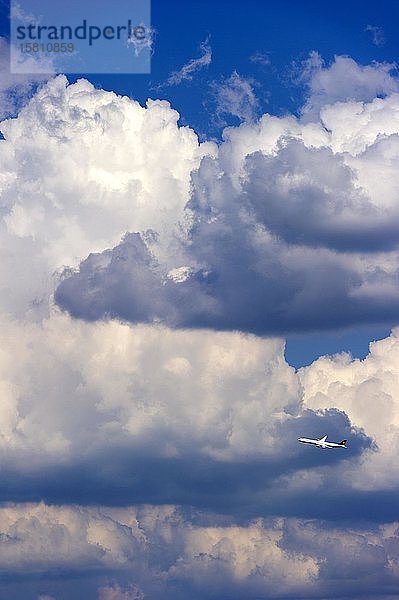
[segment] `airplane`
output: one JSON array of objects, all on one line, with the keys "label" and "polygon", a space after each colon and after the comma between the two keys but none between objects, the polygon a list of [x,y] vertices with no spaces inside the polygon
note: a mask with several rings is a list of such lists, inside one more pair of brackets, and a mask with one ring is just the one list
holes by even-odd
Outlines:
[{"label": "airplane", "polygon": [[347,448],[346,443],[347,445],[347,440],[343,440],[339,443],[325,441],[327,440],[327,435],[326,435],[319,439],[311,439],[302,437],[297,440],[303,443],[311,444],[324,449],[331,448]]}]

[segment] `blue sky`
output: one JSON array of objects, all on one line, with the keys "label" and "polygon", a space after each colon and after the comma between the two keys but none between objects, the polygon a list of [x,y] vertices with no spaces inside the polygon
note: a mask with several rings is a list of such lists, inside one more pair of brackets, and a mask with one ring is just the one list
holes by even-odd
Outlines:
[{"label": "blue sky", "polygon": [[[196,129],[209,133],[209,114],[204,107],[209,93],[209,81],[228,76],[235,70],[242,76],[255,78],[259,85],[259,98],[262,110],[267,110],[273,114],[283,114],[288,111],[296,112],[301,104],[304,90],[293,85],[293,64],[305,60],[311,50],[317,50],[328,63],[338,54],[349,55],[363,65],[378,61],[395,62],[397,53],[396,24],[399,9],[395,2],[384,2],[384,10],[372,2],[335,2],[333,10],[313,1],[303,2],[261,3],[254,1],[234,4],[234,9],[230,11],[231,3],[222,1],[216,5],[206,1],[197,6],[176,2],[171,4],[153,2],[152,7],[152,21],[156,31],[155,46],[151,76],[140,76],[134,81],[119,78],[109,79],[110,88],[129,94],[133,93],[142,103],[147,99],[151,87],[164,83],[171,71],[177,70],[191,58],[199,56],[199,45],[209,36],[212,48],[212,64],[191,83],[165,88],[163,93],[187,123]],[[380,47],[372,43],[372,33],[365,30],[368,25],[383,27],[386,41]],[[271,63],[269,67],[249,60],[257,53],[268,54]],[[97,79],[102,86],[107,87],[106,76]]]},{"label": "blue sky", "polygon": [[[0,447],[2,471],[0,503],[0,597],[22,600],[172,600],[312,598],[390,600],[398,595],[399,523],[397,515],[399,431],[399,225],[399,80],[397,69],[399,7],[398,3],[235,2],[167,3],[154,0],[151,7],[153,34],[151,74],[15,73],[10,70],[8,4],[0,3],[0,329]],[[297,438],[327,436],[329,440],[348,439],[347,450],[326,451],[298,444]]]}]

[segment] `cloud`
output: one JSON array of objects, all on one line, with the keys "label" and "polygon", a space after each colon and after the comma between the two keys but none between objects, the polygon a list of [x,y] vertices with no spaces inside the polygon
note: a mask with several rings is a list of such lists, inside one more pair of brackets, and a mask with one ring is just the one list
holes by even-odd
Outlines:
[{"label": "cloud", "polygon": [[[252,227],[240,232],[243,237],[240,249],[235,244],[235,231],[229,231],[223,236],[217,224],[205,225],[191,247],[195,252],[195,259],[202,267],[193,268],[192,275],[182,282],[167,278],[162,264],[155,262],[139,237],[127,236],[114,250],[91,256],[82,262],[78,271],[65,278],[57,288],[55,299],[60,307],[69,311],[72,316],[89,320],[116,318],[133,322],[161,323],[170,327],[185,328],[213,328],[219,330],[239,330],[259,334],[281,334],[288,331],[304,331],[316,328],[325,329],[366,322],[395,321],[398,313],[397,269],[394,265],[383,270],[371,259],[364,266],[357,256],[342,261],[327,250],[316,255],[313,249],[285,249],[284,253],[277,252],[272,240],[262,239],[262,231],[256,239]],[[292,277],[282,280],[279,273],[285,269]],[[254,267],[260,263],[268,264],[267,271]],[[325,310],[326,305],[331,306],[327,314]]]},{"label": "cloud", "polygon": [[[216,156],[205,155],[191,176],[191,189],[182,224],[189,224],[183,235],[173,237],[174,254],[157,252],[157,241],[145,243],[145,236],[126,236],[118,246],[99,255],[91,255],[58,286],[55,297],[60,306],[79,318],[94,319],[112,316],[132,321],[160,322],[173,327],[210,327],[223,330],[236,329],[259,334],[283,334],[287,332],[342,327],[358,323],[385,321],[390,324],[396,322],[399,306],[396,259],[399,238],[396,197],[398,190],[396,177],[399,124],[397,118],[398,94],[366,103],[338,103],[323,107],[319,123],[302,123],[299,119],[264,116],[256,124],[227,129]],[[133,240],[142,246],[142,253],[133,252]],[[184,272],[184,277],[177,279],[169,274]]]},{"label": "cloud", "polygon": [[[397,211],[398,97],[388,72],[385,98],[326,101],[314,120],[267,116],[226,130],[221,144],[200,144],[193,130],[177,127],[178,114],[165,102],[149,101],[146,108],[113,93],[96,90],[84,79],[70,86],[63,76],[47,82],[15,118],[1,123],[6,139],[0,143],[2,174],[1,264],[0,441],[2,475],[0,519],[1,565],[7,597],[32,600],[40,595],[91,600],[138,598],[273,598],[379,596],[397,588],[397,513],[398,331],[371,346],[369,357],[360,362],[345,354],[323,358],[296,373],[284,360],[284,340],[258,334],[397,318]],[[296,437],[328,435],[330,439],[349,438],[348,450],[337,453],[300,446]],[[383,71],[360,68],[366,97]]]},{"label": "cloud", "polygon": [[[145,598],[212,598],[227,594],[232,598],[295,598],[302,597],[323,598],[328,593],[339,599],[363,592],[371,598],[379,597],[397,585],[397,522],[373,527],[365,523],[362,528],[340,527],[315,520],[273,518],[252,520],[245,525],[237,525],[215,515],[211,526],[199,512],[190,518],[178,507],[130,507],[118,509],[31,505],[11,506],[1,509],[1,535],[8,539],[0,561],[1,565],[17,574],[23,571],[29,576],[31,591],[38,587],[34,577],[35,572],[40,574],[40,586],[53,595],[59,578],[67,578],[66,566],[74,583],[71,592],[79,592],[79,580],[75,576],[85,568],[87,577],[97,569],[105,570],[113,566],[113,581],[96,589],[97,579],[89,578],[85,598],[100,600],[141,600]],[[45,560],[63,567],[51,582],[46,574]],[[18,592],[20,582],[17,578],[13,598],[23,598]],[[48,545],[41,542],[48,539]]]},{"label": "cloud", "polygon": [[365,31],[371,32],[372,36],[372,40],[373,44],[377,46],[381,46],[385,44],[385,37],[383,29],[380,27],[371,25],[367,25],[365,29]]},{"label": "cloud", "polygon": [[324,67],[324,62],[318,52],[312,52],[302,68],[300,81],[307,84],[309,91],[309,96],[302,110],[304,117],[308,120],[316,119],[321,107],[338,102],[369,102],[378,97],[385,97],[399,90],[399,82],[396,74],[396,64],[374,62],[370,65],[361,65],[348,56],[336,56],[331,66]]},{"label": "cloud", "polygon": [[147,108],[113,93],[95,89],[89,82],[82,80],[71,86],[62,75],[42,87],[17,118],[2,122],[1,127],[6,139],[0,147],[3,167],[1,186],[3,209],[2,240],[8,251],[3,255],[2,309],[18,315],[48,306],[48,297],[54,284],[54,274],[64,266],[74,267],[88,254],[117,244],[126,231],[156,230],[159,251],[164,243],[171,245],[172,229],[177,226],[181,229],[184,216],[183,211],[189,195],[191,170],[198,165],[203,153],[213,152],[213,144],[200,144],[192,129],[177,127],[178,113],[172,110],[167,102],[149,101]]},{"label": "cloud", "polygon": [[211,86],[211,90],[215,100],[217,117],[223,124],[223,119],[228,115],[238,118],[240,122],[253,122],[259,112],[259,102],[254,91],[256,84],[254,79],[241,77],[235,70],[230,77],[225,79],[220,82],[213,82]]},{"label": "cloud", "polygon": [[271,64],[271,60],[269,54],[271,53],[267,52],[263,52],[257,51],[252,55],[250,57],[250,62],[261,65],[262,66],[268,66]]},{"label": "cloud", "polygon": [[355,173],[348,166],[344,157],[334,154],[330,148],[307,148],[300,140],[288,139],[281,144],[277,156],[265,156],[260,152],[248,156],[245,167],[247,174],[247,180],[243,187],[243,193],[246,203],[255,214],[257,222],[263,225],[280,239],[290,244],[314,247],[324,247],[340,251],[361,251],[365,252],[396,249],[399,242],[399,230],[392,222],[392,213],[384,207],[374,204],[362,188],[357,187],[355,183]]},{"label": "cloud", "polygon": [[352,474],[353,485],[360,489],[390,488],[396,485],[398,470],[393,457],[399,450],[397,445],[398,419],[396,408],[398,397],[394,381],[397,376],[396,357],[398,350],[398,331],[394,330],[390,338],[370,344],[370,353],[364,361],[348,361],[347,356],[323,357],[314,362],[311,366],[300,371],[300,376],[305,392],[304,397],[305,405],[314,410],[321,406],[325,407],[334,406],[346,412],[357,426],[363,428],[378,443],[378,453],[366,452],[366,459],[357,473]]},{"label": "cloud", "polygon": [[[165,102],[149,101],[146,108],[110,92],[96,90],[84,79],[71,86],[60,76],[42,87],[17,118],[1,123],[6,138],[0,146],[4,167],[1,183],[3,203],[3,241],[2,310],[19,318],[26,314],[47,315],[49,299],[66,265],[56,296],[58,303],[77,317],[93,319],[111,315],[135,322],[160,322],[173,327],[207,327],[273,334],[370,322],[395,322],[398,312],[397,263],[397,196],[398,94],[367,102],[338,102],[322,107],[319,121],[307,123],[292,117],[276,118],[265,114],[258,122],[227,129],[219,146],[207,142],[201,145],[192,129],[177,126],[178,114]],[[322,299],[332,308],[325,312]]]},{"label": "cloud", "polygon": [[162,87],[179,85],[184,81],[191,81],[196,73],[200,70],[210,65],[212,60],[212,52],[208,36],[205,41],[200,44],[201,56],[195,59],[191,59],[187,64],[183,65],[179,71],[172,72]]},{"label": "cloud", "polygon": [[142,592],[135,586],[131,586],[127,589],[123,589],[117,584],[113,584],[115,585],[99,588],[98,600],[143,600],[144,596]]},{"label": "cloud", "polygon": [[[5,123],[6,177],[3,190],[9,204],[3,231],[12,262],[5,262],[4,283],[19,269],[25,286],[9,285],[8,311],[23,322],[5,320],[3,327],[11,350],[19,357],[18,370],[10,374],[11,359],[5,354],[2,427],[5,456],[5,500],[24,498],[28,488],[32,499],[43,497],[59,502],[67,495],[73,502],[92,503],[94,497],[113,504],[128,501],[190,503],[213,509],[227,501],[233,514],[271,513],[281,506],[290,516],[324,510],[324,517],[334,514],[334,502],[327,502],[330,488],[320,469],[337,474],[334,455],[303,454],[295,445],[299,434],[352,437],[351,464],[341,471],[342,495],[351,498],[350,476],[370,444],[368,429],[353,429],[351,413],[334,405],[302,407],[298,380],[284,362],[281,342],[264,344],[238,333],[179,331],[100,322],[103,317],[138,321],[165,322],[172,326],[265,331],[350,322],[395,315],[395,251],[384,220],[373,244],[366,244],[369,220],[390,211],[396,191],[388,183],[383,199],[373,187],[364,159],[378,165],[388,142],[394,149],[396,95],[367,104],[338,104],[325,108],[322,114],[331,132],[320,123],[304,124],[292,118],[263,117],[259,123],[229,129],[221,146],[199,145],[194,132],[176,126],[177,114],[165,103],[149,103],[147,109],[114,94],[95,90],[84,80],[70,87],[59,77],[46,85],[17,118]],[[50,309],[47,301],[59,279],[51,274],[64,263],[69,265],[55,298],[72,313],[92,322],[77,322]],[[234,373],[196,362],[195,355],[217,356],[236,346],[232,359]],[[322,199],[314,208],[316,226],[296,218],[300,195]],[[320,493],[311,504],[301,481],[304,469],[312,470]],[[359,487],[356,493],[369,508],[381,499],[379,486],[370,490]],[[34,298],[44,296],[45,320],[27,327],[24,319],[38,319]],[[23,151],[36,152],[40,140],[41,161],[24,167]],[[119,246],[107,251],[126,229],[143,232],[125,236]],[[360,225],[345,235],[351,210]],[[244,500],[240,495],[240,482],[245,475],[250,493]],[[289,502],[283,499],[287,484],[297,490]],[[293,441],[280,459],[281,439]],[[24,467],[27,455],[36,457],[27,473]],[[354,503],[347,502],[348,516],[355,518]],[[268,198],[272,210],[265,212],[261,197]],[[263,380],[264,364],[276,364]],[[250,396],[255,403],[246,409],[241,402]],[[259,356],[250,368],[245,355]],[[155,360],[152,354],[164,344],[165,350]],[[120,359],[135,367],[116,368]],[[241,364],[247,365],[242,378],[236,376]],[[130,148],[127,156],[117,151],[120,145]],[[326,218],[335,201],[334,220]],[[69,410],[72,397],[80,409]],[[79,266],[79,257],[92,252]],[[26,375],[21,389],[20,370]],[[198,421],[198,403],[204,408]]]},{"label": "cloud", "polygon": [[141,52],[147,48],[148,48],[152,56],[154,52],[154,46],[156,34],[157,32],[155,28],[147,24],[142,23],[139,25],[142,29],[144,34],[141,38],[135,35],[133,35],[127,39],[127,46],[131,46],[136,57],[140,55]]},{"label": "cloud", "polygon": [[[0,384],[3,401],[0,422],[3,485],[0,494],[1,501],[36,500],[43,498],[58,505],[68,499],[72,503],[123,505],[136,502],[186,504],[212,510],[228,509],[237,517],[274,514],[282,510],[291,515],[308,516],[316,509],[301,486],[287,497],[283,477],[289,478],[306,469],[319,475],[319,484],[313,495],[316,505],[322,497],[323,517],[335,512],[335,500],[329,501],[332,479],[341,481],[341,494],[351,494],[351,484],[345,474],[356,465],[371,443],[368,432],[352,426],[350,415],[335,409],[315,411],[303,405],[299,376],[284,361],[282,340],[265,340],[237,333],[218,333],[207,331],[180,332],[151,327],[132,327],[115,322],[89,324],[54,314],[48,320],[31,326],[2,323],[3,339],[7,341],[0,366]],[[327,432],[332,440],[341,437],[350,439],[349,454],[310,453],[296,442],[300,435],[322,436]],[[349,502],[348,515],[357,518]],[[378,497],[379,487],[372,489]]]}]

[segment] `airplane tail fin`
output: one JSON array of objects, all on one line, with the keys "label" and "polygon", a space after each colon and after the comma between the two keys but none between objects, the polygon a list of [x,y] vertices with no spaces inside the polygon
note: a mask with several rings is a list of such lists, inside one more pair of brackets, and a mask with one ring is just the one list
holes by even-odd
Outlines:
[{"label": "airplane tail fin", "polygon": [[347,440],[342,440],[340,443],[340,445],[346,448],[347,446]]}]

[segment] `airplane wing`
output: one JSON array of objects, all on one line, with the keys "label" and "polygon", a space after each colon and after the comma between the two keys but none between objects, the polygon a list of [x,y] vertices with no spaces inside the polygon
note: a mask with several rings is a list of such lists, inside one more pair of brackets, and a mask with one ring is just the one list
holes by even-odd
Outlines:
[{"label": "airplane wing", "polygon": [[319,439],[318,441],[320,442],[324,442],[326,441],[328,436],[326,434],[325,436]]}]

